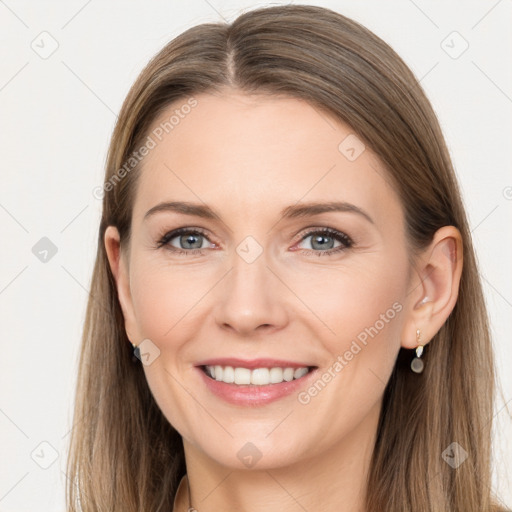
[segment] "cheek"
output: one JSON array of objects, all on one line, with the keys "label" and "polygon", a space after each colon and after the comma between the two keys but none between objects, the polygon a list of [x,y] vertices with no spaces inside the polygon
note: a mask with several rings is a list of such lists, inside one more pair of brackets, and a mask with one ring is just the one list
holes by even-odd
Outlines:
[{"label": "cheek", "polygon": [[[351,265],[335,270],[323,269],[314,273],[316,278],[307,280],[297,271],[294,289],[315,315],[305,314],[303,318],[311,318],[309,329],[318,335],[318,341],[323,346],[325,357],[322,361],[324,369],[330,374],[324,377],[329,380],[335,374],[331,391],[338,390],[338,398],[331,396],[332,400],[343,401],[348,410],[369,407],[378,399],[392,371],[400,346],[404,317],[407,282],[407,256],[397,251],[393,253],[367,255],[365,263]],[[325,404],[331,403],[326,393],[320,401],[326,400]]]},{"label": "cheek", "polygon": [[329,329],[323,328],[318,340],[325,350],[326,355],[317,381],[309,388],[302,389],[297,399],[304,407],[302,413],[307,414],[314,412],[317,417],[328,417],[330,425],[336,425],[339,433],[345,433],[354,428],[378,404],[393,369],[399,347],[405,307],[406,271],[407,258],[397,254],[392,260],[396,263],[390,267],[387,258],[380,261],[376,258],[371,264],[328,275],[316,281],[315,289],[323,291],[308,294],[308,304],[312,311],[319,312],[320,319]]},{"label": "cheek", "polygon": [[[381,334],[386,336],[400,332],[401,322],[400,312],[404,309],[404,302],[406,294],[406,268],[407,260],[405,255],[395,254],[385,257],[376,254],[370,256],[362,263],[341,265],[337,267],[321,268],[315,270],[298,268],[286,275],[287,282],[292,283],[294,291],[307,307],[319,324],[317,331],[328,344],[331,352],[340,348],[349,340],[359,338],[363,343],[366,337],[372,339]],[[393,260],[393,265],[388,264]]]},{"label": "cheek", "polygon": [[187,343],[197,335],[198,315],[200,311],[201,298],[211,286],[205,276],[200,276],[177,266],[173,268],[160,262],[156,263],[149,259],[132,267],[131,284],[132,298],[137,325],[141,340],[147,338],[156,344],[160,351],[159,355],[149,364],[144,366],[145,375],[152,394],[160,409],[171,425],[181,433],[188,435],[193,431],[198,418],[202,413],[200,405],[196,404],[184,390],[183,383],[187,382],[188,387],[192,370],[185,364],[181,364],[186,357]]},{"label": "cheek", "polygon": [[208,278],[178,266],[174,268],[161,264],[151,265],[151,261],[134,268],[131,279],[131,289],[134,312],[140,336],[154,340],[159,346],[167,340],[177,339],[176,332],[179,328],[180,338],[187,338],[184,329],[194,321],[194,314],[201,299],[210,287]]}]

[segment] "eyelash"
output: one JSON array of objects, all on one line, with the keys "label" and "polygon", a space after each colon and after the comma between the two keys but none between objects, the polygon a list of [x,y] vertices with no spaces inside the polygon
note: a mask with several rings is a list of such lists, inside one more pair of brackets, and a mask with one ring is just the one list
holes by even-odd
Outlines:
[{"label": "eyelash", "polygon": [[[317,234],[326,234],[342,243],[338,248],[322,251],[317,251],[310,249],[297,249],[301,252],[308,254],[314,254],[318,256],[332,255],[353,247],[354,243],[348,235],[330,228],[321,228],[309,231],[302,236],[300,243],[310,236]],[[164,234],[157,243],[157,248],[164,248],[174,238],[180,235],[185,234],[201,235],[208,240],[207,233],[199,228],[180,228]],[[202,255],[205,249],[198,249],[184,250],[169,245],[166,249],[176,254],[191,255]]]}]

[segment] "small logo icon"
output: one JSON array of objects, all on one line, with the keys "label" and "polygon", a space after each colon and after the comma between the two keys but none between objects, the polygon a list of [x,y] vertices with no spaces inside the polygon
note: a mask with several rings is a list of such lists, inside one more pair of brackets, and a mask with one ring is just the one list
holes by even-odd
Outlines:
[{"label": "small logo icon", "polygon": [[47,237],[42,237],[32,248],[32,252],[42,263],[46,263],[50,261],[57,252],[58,250],[57,246]]},{"label": "small logo icon", "polygon": [[459,58],[468,48],[469,44],[465,38],[457,31],[453,31],[442,41],[440,46],[445,52],[448,56],[455,60]]},{"label": "small logo icon", "polygon": [[352,162],[356,160],[366,149],[364,143],[354,134],[350,134],[339,144],[338,149],[347,159]]},{"label": "small logo icon", "polygon": [[39,57],[45,60],[47,59],[58,49],[59,45],[56,39],[47,31],[42,31],[31,43],[31,47],[35,53],[39,55]]},{"label": "small logo icon", "polygon": [[249,264],[253,262],[262,254],[263,250],[262,246],[251,236],[248,236],[237,246],[236,251],[240,257]]},{"label": "small logo icon", "polygon": [[57,459],[59,455],[56,449],[47,441],[43,441],[32,451],[30,455],[33,460],[43,469],[48,469]]},{"label": "small logo icon", "polygon": [[247,442],[237,453],[238,458],[246,467],[251,468],[261,459],[262,455],[261,451],[251,442]]},{"label": "small logo icon", "polygon": [[160,355],[160,350],[155,343],[154,343],[149,339],[144,339],[137,347],[134,352],[137,358],[140,359],[144,366],[148,366],[152,364]]},{"label": "small logo icon", "polygon": [[467,458],[469,454],[456,442],[452,442],[442,453],[442,457],[445,462],[455,469],[459,467]]}]

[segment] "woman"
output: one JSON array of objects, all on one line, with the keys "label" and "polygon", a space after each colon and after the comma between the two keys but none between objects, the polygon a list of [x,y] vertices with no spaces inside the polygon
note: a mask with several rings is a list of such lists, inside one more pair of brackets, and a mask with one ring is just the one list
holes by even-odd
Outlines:
[{"label": "woman", "polygon": [[494,373],[488,323],[466,216],[450,159],[436,116],[415,77],[391,48],[364,27],[328,9],[309,6],[280,6],[247,12],[230,24],[205,24],[190,29],[169,43],[145,68],[125,99],[110,145],[104,186],[103,213],[82,346],[75,415],[80,421],[73,431],[69,459],[68,510],[150,511],[305,510],[344,511],[500,511],[490,493],[490,443]]}]

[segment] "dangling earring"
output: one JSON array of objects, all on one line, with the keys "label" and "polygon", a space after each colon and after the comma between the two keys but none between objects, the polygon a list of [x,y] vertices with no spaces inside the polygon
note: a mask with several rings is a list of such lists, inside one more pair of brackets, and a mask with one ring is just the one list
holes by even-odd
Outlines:
[{"label": "dangling earring", "polygon": [[412,360],[411,364],[411,368],[413,372],[418,373],[422,373],[424,366],[424,362],[420,359],[423,352],[424,347],[421,343],[421,334],[419,329],[417,329],[416,334],[418,345],[416,349],[416,357]]}]

